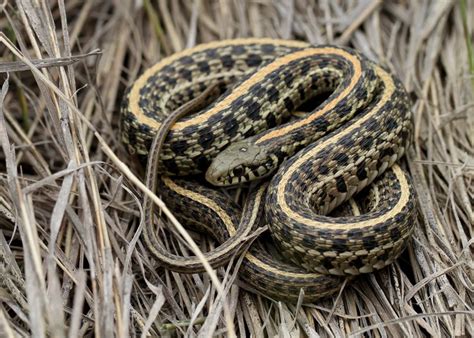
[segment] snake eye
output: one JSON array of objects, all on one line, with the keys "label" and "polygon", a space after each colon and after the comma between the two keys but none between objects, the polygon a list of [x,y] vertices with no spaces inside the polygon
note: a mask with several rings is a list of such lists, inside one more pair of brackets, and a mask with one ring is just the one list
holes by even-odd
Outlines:
[{"label": "snake eye", "polygon": [[242,176],[244,172],[244,168],[241,166],[239,166],[235,168],[234,167],[233,172],[232,170],[234,176],[238,177]]},{"label": "snake eye", "polygon": [[240,150],[240,152],[247,152],[248,148],[244,147],[242,147],[238,150]]}]

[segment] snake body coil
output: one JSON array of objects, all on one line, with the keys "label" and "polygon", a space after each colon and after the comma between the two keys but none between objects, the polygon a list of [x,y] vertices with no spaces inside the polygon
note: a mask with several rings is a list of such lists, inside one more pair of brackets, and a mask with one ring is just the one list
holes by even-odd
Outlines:
[{"label": "snake body coil", "polygon": [[[407,95],[400,82],[383,69],[352,50],[333,46],[311,46],[301,42],[264,39],[225,40],[201,45],[166,58],[145,72],[128,91],[122,107],[122,137],[130,152],[146,157],[153,137],[165,117],[184,103],[197,97],[213,84],[219,83],[221,96],[206,109],[181,120],[172,126],[163,146],[158,169],[165,176],[194,174],[206,171],[206,179],[215,185],[229,185],[267,176],[276,172],[266,190],[262,187],[250,195],[239,224],[239,208],[225,200],[213,190],[183,180],[161,179],[160,190],[167,203],[184,219],[200,219],[214,226],[211,230],[221,243],[231,243],[236,233],[248,235],[248,230],[257,226],[263,208],[266,221],[277,244],[296,266],[276,260],[264,250],[262,242],[254,244],[243,259],[242,277],[255,288],[275,298],[295,300],[304,288],[307,302],[332,293],[339,288],[341,276],[370,272],[390,264],[399,255],[412,231],[413,193],[408,177],[395,163],[404,153],[410,139],[412,124]],[[169,268],[180,272],[197,272],[200,266],[166,252],[158,243],[154,229],[146,229],[145,238],[155,256]],[[331,211],[378,178],[367,194],[365,212],[358,216],[328,217]],[[297,119],[291,117],[295,109],[322,93],[330,93],[326,100],[311,112]],[[216,268],[230,259],[222,259],[209,252],[208,257]],[[248,227],[245,232],[238,227]]]}]

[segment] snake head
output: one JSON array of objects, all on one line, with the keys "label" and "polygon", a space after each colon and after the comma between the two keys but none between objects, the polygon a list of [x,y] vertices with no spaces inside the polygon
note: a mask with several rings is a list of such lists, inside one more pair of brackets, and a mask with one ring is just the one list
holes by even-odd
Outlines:
[{"label": "snake head", "polygon": [[212,184],[218,186],[234,185],[264,177],[273,172],[278,166],[278,158],[274,155],[270,154],[262,147],[248,140],[242,140],[232,144],[216,156],[209,167],[206,173],[206,180]]}]

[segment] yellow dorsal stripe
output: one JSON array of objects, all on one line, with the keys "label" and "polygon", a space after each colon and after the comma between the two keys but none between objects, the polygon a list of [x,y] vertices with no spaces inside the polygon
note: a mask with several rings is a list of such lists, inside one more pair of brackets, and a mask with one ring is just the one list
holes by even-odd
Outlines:
[{"label": "yellow dorsal stripe", "polygon": [[[130,93],[129,100],[129,109],[135,116],[139,123],[148,125],[152,128],[157,129],[162,125],[154,119],[146,116],[139,105],[140,89],[144,87],[149,78],[171,63],[180,58],[201,51],[208,49],[229,46],[252,44],[269,44],[278,45],[286,47],[297,47],[301,48],[310,46],[309,44],[304,42],[287,40],[278,40],[267,38],[251,38],[249,39],[245,39],[223,40],[199,45],[193,48],[184,50],[165,58],[147,70],[135,81]],[[179,122],[174,125],[171,129],[174,130],[178,130],[195,123],[200,123],[194,117],[184,124]],[[207,119],[207,118],[200,119],[200,121]],[[210,116],[209,114],[205,116]]]},{"label": "yellow dorsal stripe", "polygon": [[361,65],[360,61],[356,56],[345,51],[346,50],[331,48],[323,48],[319,49],[316,49],[316,52],[311,54],[335,54],[341,56],[352,64],[354,68],[354,74],[348,86],[336,97],[326,104],[316,113],[310,114],[305,118],[297,120],[295,123],[290,124],[285,127],[279,128],[264,134],[256,140],[255,144],[285,135],[294,130],[306,125],[325,113],[332,109],[352,91],[361,76]]},{"label": "yellow dorsal stripe", "polygon": [[203,204],[216,213],[221,218],[229,232],[230,236],[234,236],[236,232],[234,225],[231,218],[228,213],[219,206],[216,202],[209,198],[194,191],[186,189],[178,185],[169,178],[164,176],[162,179],[166,186],[173,191],[187,198],[189,198],[201,204]]},{"label": "yellow dorsal stripe", "polygon": [[385,87],[385,90],[380,100],[369,113],[359,120],[333,137],[326,140],[310,151],[307,152],[291,165],[282,176],[277,188],[277,203],[288,217],[298,222],[305,224],[309,226],[336,229],[355,229],[367,227],[390,218],[400,213],[402,209],[408,202],[410,189],[406,178],[401,169],[398,165],[394,165],[392,168],[401,186],[401,194],[400,198],[394,207],[387,213],[377,218],[355,223],[341,224],[333,224],[323,223],[313,219],[307,218],[297,213],[289,207],[286,200],[285,189],[291,176],[297,168],[314,156],[320,151],[331,144],[336,142],[345,136],[351,133],[362,125],[366,121],[378,113],[383,106],[391,97],[395,89],[392,77],[381,68],[377,66],[376,72],[383,82]]}]

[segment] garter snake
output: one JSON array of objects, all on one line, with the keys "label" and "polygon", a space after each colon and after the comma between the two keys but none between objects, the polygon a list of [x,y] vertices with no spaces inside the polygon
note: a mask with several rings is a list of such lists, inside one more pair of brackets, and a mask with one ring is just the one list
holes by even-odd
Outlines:
[{"label": "garter snake", "polygon": [[[160,154],[155,167],[162,175],[158,191],[181,218],[208,225],[221,244],[217,251],[206,254],[212,266],[222,266],[230,257],[225,248],[233,242],[232,252],[238,252],[250,229],[255,227],[262,211],[277,245],[293,264],[277,260],[263,250],[261,242],[253,245],[243,259],[242,278],[255,288],[275,298],[295,300],[303,287],[308,301],[330,294],[339,288],[341,276],[370,272],[393,262],[403,249],[412,231],[414,209],[413,192],[406,174],[395,163],[404,153],[409,143],[412,127],[411,115],[407,95],[400,82],[382,68],[351,49],[332,46],[312,46],[302,42],[265,39],[240,39],[203,44],[168,57],[146,71],[127,91],[122,107],[122,138],[130,152],[146,159],[157,130],[167,132],[159,146]],[[186,180],[168,178],[205,172],[207,180],[215,185],[235,184],[274,174],[264,194],[265,185],[251,194],[245,205],[241,221],[239,207],[226,200],[214,190]],[[168,253],[160,244],[153,224],[149,224],[144,232],[147,245],[162,264],[175,271],[195,272],[203,270],[197,261]],[[360,216],[326,217],[332,210],[375,180],[366,212]],[[219,99],[204,109],[201,104],[196,104],[200,111],[171,124],[165,117],[186,103],[198,98],[211,86],[218,88]],[[331,93],[321,105],[299,119],[289,119],[294,110],[320,93]]]}]

